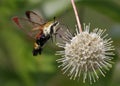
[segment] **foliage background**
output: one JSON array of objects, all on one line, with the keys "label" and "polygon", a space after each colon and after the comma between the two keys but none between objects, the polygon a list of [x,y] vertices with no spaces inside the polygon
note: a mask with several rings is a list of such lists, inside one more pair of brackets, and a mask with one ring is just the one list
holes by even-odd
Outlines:
[{"label": "foliage background", "polygon": [[[73,32],[75,32],[75,27],[76,22],[73,10],[71,6],[70,0],[0,0],[0,86],[89,86],[89,83],[82,84],[82,80],[78,82],[73,80],[69,80],[69,78],[62,74],[62,73],[59,68],[57,68],[58,65],[55,60],[60,57],[54,55],[56,50],[58,50],[58,48],[51,41],[51,40],[47,43],[42,54],[36,57],[33,57],[31,51],[32,53],[33,43],[35,42],[28,37],[22,32],[18,30],[12,22],[11,19],[14,16],[24,16],[24,12],[27,10],[34,10],[39,11],[47,20],[51,19],[55,16],[57,17],[61,17],[62,22],[70,27]],[[82,24],[85,23],[91,23],[91,30],[94,28],[99,27],[97,28],[107,29],[107,32],[112,39],[113,39],[116,50],[115,49],[116,56],[114,56],[114,62],[113,66],[111,70],[107,72],[106,77],[101,76],[99,80],[95,83],[90,86],[120,86],[120,33],[120,1],[118,0],[76,0],[76,3],[80,18]]]}]

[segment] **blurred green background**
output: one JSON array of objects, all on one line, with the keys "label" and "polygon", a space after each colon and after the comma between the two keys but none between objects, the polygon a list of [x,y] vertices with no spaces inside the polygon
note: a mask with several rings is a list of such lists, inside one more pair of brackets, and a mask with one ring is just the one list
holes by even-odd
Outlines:
[{"label": "blurred green background", "polygon": [[54,55],[56,50],[60,50],[55,46],[55,43],[52,43],[50,39],[49,41],[44,48],[42,55],[38,55],[37,57],[33,57],[32,54],[33,45],[34,41],[27,37],[23,32],[18,30],[18,29],[15,25],[11,20],[12,17],[17,15],[18,16],[24,16],[25,11],[28,10],[34,10],[40,12],[47,20],[51,19],[55,16],[59,18],[60,16],[62,23],[63,23],[67,25],[71,28],[71,31],[75,32],[75,26],[76,22],[72,6],[71,5],[70,0],[0,0],[0,86],[120,86],[120,0],[76,0],[76,4],[79,14],[81,22],[81,24],[86,23],[86,24],[91,23],[91,30],[97,27],[103,29],[107,29],[107,32],[112,39],[113,39],[114,43],[113,43],[116,49],[115,51],[116,55],[114,57],[114,62],[112,69],[106,73],[106,77],[101,76],[99,80],[95,83],[91,85],[90,84],[86,82],[85,84],[80,81],[75,80],[70,80],[67,76],[62,74],[61,70],[57,67],[56,59],[60,58],[61,57],[57,56]]}]

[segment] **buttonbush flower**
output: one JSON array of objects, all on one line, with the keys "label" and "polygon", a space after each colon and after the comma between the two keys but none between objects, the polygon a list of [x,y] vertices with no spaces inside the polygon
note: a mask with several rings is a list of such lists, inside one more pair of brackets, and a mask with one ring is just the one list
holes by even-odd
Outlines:
[{"label": "buttonbush flower", "polygon": [[74,3],[74,0],[71,0],[72,5],[74,10],[77,23],[76,32],[77,33],[73,36],[71,32],[69,30],[65,31],[63,31],[64,35],[61,36],[62,42],[58,42],[57,45],[59,47],[64,49],[61,51],[57,51],[56,55],[61,55],[62,58],[58,59],[57,60],[58,63],[60,63],[59,67],[61,67],[64,75],[65,73],[71,78],[69,79],[73,79],[73,80],[82,78],[83,82],[85,83],[86,80],[90,82],[90,84],[91,84],[100,78],[99,77],[100,74],[104,76],[105,77],[106,70],[109,70],[112,66],[112,61],[114,53],[113,54],[114,46],[112,46],[112,42],[113,42],[110,37],[109,39],[107,36],[109,34],[104,34],[106,30],[99,29],[97,28],[93,29],[93,31],[89,31],[90,29],[90,25],[91,24],[87,25],[84,24],[83,32],[81,26],[79,19],[79,18],[76,7]]},{"label": "buttonbush flower", "polygon": [[69,31],[69,30],[66,31],[64,36],[61,37],[63,41],[61,43],[57,43],[57,46],[62,48],[65,49],[61,51],[57,51],[56,55],[60,55],[63,57],[59,59],[58,58],[57,62],[62,64],[58,66],[61,67],[62,67],[63,74],[67,73],[67,74],[70,78],[75,80],[77,78],[83,77],[83,80],[84,84],[87,78],[88,78],[90,83],[95,82],[99,79],[99,74],[103,74],[101,75],[105,76],[106,70],[110,70],[108,69],[112,67],[112,61],[110,61],[114,58],[111,56],[115,54],[112,52],[114,49],[114,45],[113,47],[111,43],[114,41],[111,41],[111,38],[106,39],[107,35],[103,35],[105,31],[106,30],[99,29],[97,28],[90,32],[90,25],[85,25],[84,23],[84,31],[80,32],[79,31],[77,27],[76,28],[76,34],[74,37]]}]

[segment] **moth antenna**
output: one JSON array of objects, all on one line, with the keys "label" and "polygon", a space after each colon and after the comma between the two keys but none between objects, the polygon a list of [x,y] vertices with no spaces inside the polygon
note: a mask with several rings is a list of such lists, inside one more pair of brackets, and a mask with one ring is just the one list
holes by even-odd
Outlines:
[{"label": "moth antenna", "polygon": [[54,23],[56,19],[55,15],[53,19],[54,19]]}]

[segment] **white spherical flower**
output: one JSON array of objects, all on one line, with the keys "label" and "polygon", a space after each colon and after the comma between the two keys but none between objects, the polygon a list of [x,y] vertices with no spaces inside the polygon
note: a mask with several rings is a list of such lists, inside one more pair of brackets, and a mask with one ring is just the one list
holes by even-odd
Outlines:
[{"label": "white spherical flower", "polygon": [[76,34],[74,37],[69,31],[69,30],[66,31],[64,36],[60,37],[62,38],[62,43],[57,43],[57,46],[65,49],[62,51],[57,51],[56,55],[60,55],[63,57],[59,59],[58,58],[57,62],[62,64],[58,66],[63,68],[62,69],[62,70],[64,74],[67,73],[67,74],[70,78],[75,80],[76,78],[79,79],[81,77],[83,77],[84,84],[87,79],[90,83],[95,82],[98,80],[99,76],[99,74],[103,74],[101,75],[105,76],[106,70],[110,70],[108,69],[112,67],[112,55],[114,55],[114,53],[112,52],[114,49],[114,47],[110,44],[114,41],[111,41],[111,38],[107,39],[106,40],[107,35],[102,36],[105,31],[106,30],[98,29],[99,28],[94,29],[91,33],[90,31],[89,33],[90,25],[84,25],[84,30],[83,32],[79,32],[77,28],[76,30]]}]

